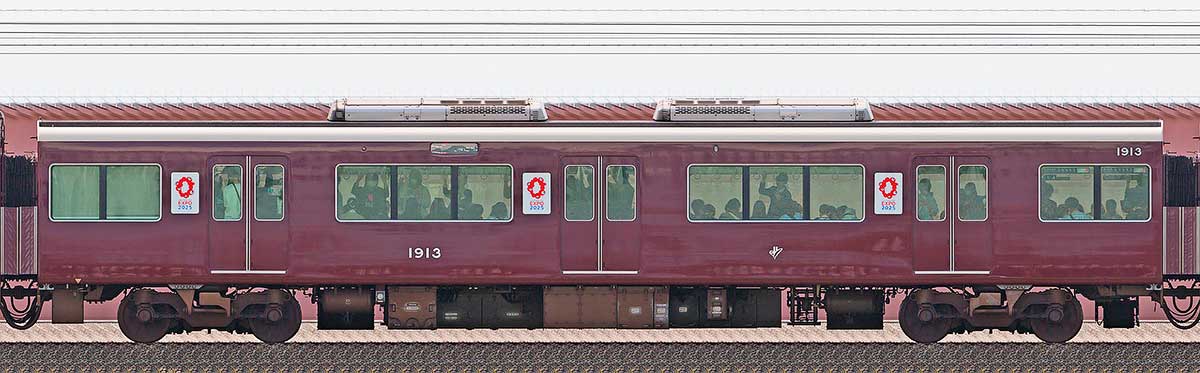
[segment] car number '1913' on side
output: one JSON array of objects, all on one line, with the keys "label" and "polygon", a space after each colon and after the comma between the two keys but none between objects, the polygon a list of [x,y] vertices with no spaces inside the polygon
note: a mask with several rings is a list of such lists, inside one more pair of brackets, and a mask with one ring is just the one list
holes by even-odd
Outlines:
[{"label": "car number '1913' on side", "polygon": [[438,259],[441,257],[441,253],[440,248],[435,247],[433,248],[423,248],[419,247],[415,248],[411,247],[408,250],[408,258],[413,259]]},{"label": "car number '1913' on side", "polygon": [[1116,155],[1119,157],[1138,157],[1142,155],[1142,148],[1138,147],[1124,146],[1118,146],[1116,149]]}]

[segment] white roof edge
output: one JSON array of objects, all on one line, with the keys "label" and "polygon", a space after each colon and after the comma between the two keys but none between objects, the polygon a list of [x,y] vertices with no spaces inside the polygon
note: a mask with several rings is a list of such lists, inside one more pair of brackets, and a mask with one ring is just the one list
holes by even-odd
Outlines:
[{"label": "white roof edge", "polygon": [[657,142],[701,143],[778,142],[1054,142],[1059,141],[1102,142],[1161,142],[1163,137],[1161,127],[877,127],[870,126],[852,127],[653,127],[473,127],[466,129],[441,127],[344,127],[334,126],[312,127],[122,127],[118,126],[64,127],[42,127],[38,126],[38,142],[126,142],[172,142],[211,141],[234,142],[585,142],[629,142],[634,143]]},{"label": "white roof edge", "polygon": [[[203,104],[250,104],[273,105],[327,105],[345,96],[0,96],[0,105],[79,104],[101,105],[106,104],[173,104],[180,105]],[[871,104],[898,104],[902,105],[941,104],[1121,104],[1144,105],[1151,104],[1200,105],[1200,96],[854,96],[866,100]],[[548,104],[571,105],[600,105],[639,104],[653,107],[657,101],[670,97],[634,96],[527,96]],[[350,96],[356,99],[389,100],[420,98],[412,96]],[[797,95],[780,97],[799,98],[827,98],[830,96],[809,96]]]}]

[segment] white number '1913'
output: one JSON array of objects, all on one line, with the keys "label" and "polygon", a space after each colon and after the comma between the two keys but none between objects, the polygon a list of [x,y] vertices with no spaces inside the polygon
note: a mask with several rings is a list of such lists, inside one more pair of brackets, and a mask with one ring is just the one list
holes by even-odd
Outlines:
[{"label": "white number '1913'", "polygon": [[440,248],[435,247],[433,248],[422,248],[418,247],[416,248],[410,247],[408,250],[408,258],[413,259],[439,259],[441,256]]},{"label": "white number '1913'", "polygon": [[1142,155],[1142,149],[1139,147],[1121,146],[1116,147],[1116,155],[1120,157],[1137,157]]}]

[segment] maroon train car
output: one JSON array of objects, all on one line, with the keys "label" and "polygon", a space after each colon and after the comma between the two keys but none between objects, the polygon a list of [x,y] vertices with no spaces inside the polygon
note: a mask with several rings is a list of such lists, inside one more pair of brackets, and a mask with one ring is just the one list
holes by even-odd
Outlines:
[{"label": "maroon train car", "polygon": [[1049,342],[1070,340],[1083,323],[1079,294],[1103,306],[1106,327],[1134,326],[1138,297],[1162,297],[1164,179],[1162,129],[1158,121],[958,122],[874,122],[865,102],[713,101],[662,101],[652,122],[547,121],[539,103],[520,100],[429,100],[403,103],[337,102],[327,122],[41,122],[38,129],[37,296],[53,301],[55,321],[81,321],[83,301],[109,301],[125,293],[117,314],[122,331],[134,341],[153,342],[168,333],[207,329],[250,332],[266,342],[286,341],[301,322],[295,293],[309,294],[318,305],[319,329],[372,329],[375,307],[382,307],[389,328],[606,327],[637,328],[778,326],[785,297],[794,323],[814,322],[817,309],[825,310],[829,328],[881,328],[884,302],[903,292],[900,325],[913,340],[933,343],[948,333],[990,329],[1030,332]]}]

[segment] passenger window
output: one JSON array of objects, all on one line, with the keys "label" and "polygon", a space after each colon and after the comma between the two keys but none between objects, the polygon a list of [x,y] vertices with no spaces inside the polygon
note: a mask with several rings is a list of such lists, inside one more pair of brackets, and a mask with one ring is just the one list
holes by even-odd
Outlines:
[{"label": "passenger window", "polygon": [[106,217],[110,220],[156,220],[160,218],[161,195],[159,179],[160,175],[159,166],[153,165],[112,165],[106,167]]},{"label": "passenger window", "polygon": [[811,203],[818,207],[815,220],[863,220],[861,213],[864,209],[864,169],[860,166],[812,166],[808,168],[810,173]]},{"label": "passenger window", "polygon": [[594,213],[594,168],[590,165],[571,165],[565,167],[565,218],[569,221],[589,221],[593,219]]},{"label": "passenger window", "polygon": [[987,167],[982,165],[960,165],[958,170],[957,182],[958,186],[958,217],[960,221],[983,221],[987,219],[988,213],[988,206],[987,195],[988,191],[987,174]]},{"label": "passenger window", "polygon": [[927,166],[918,166],[916,170],[917,180],[917,219],[920,221],[942,221],[945,219],[946,193],[946,170],[944,166],[937,165]]},{"label": "passenger window", "polygon": [[391,178],[391,166],[337,166],[337,217],[341,220],[386,220],[390,218]]},{"label": "passenger window", "polygon": [[214,165],[213,170],[213,219],[219,221],[237,221],[241,219],[243,195],[242,179],[243,175],[242,165]]},{"label": "passenger window", "polygon": [[[410,221],[421,220],[452,220],[451,201],[452,190],[451,181],[452,168],[447,166],[396,166],[397,183],[396,188],[397,219]],[[463,212],[464,206],[471,206],[475,202],[469,202],[460,197],[459,209]],[[470,200],[470,192],[465,192]],[[460,189],[460,193],[465,191]]]},{"label": "passenger window", "polygon": [[1056,165],[1040,167],[1040,199],[1039,204],[1040,216],[1042,220],[1094,220],[1095,175],[1096,167],[1083,165]]},{"label": "passenger window", "polygon": [[[506,221],[511,219],[512,175],[510,166],[460,166],[458,171],[459,205],[459,220],[502,220]],[[410,201],[406,206],[412,206]]]},{"label": "passenger window", "polygon": [[1149,219],[1149,202],[1150,198],[1149,183],[1149,167],[1142,165],[1133,165],[1129,166],[1100,166],[1100,190],[1103,207],[1100,220],[1127,220],[1144,221]]},{"label": "passenger window", "polygon": [[157,165],[51,165],[51,191],[50,200],[52,220],[71,221],[125,220],[130,221],[157,221],[161,216],[161,168]]},{"label": "passenger window", "polygon": [[756,199],[751,208],[749,216],[751,220],[804,220],[807,209],[803,206],[804,166],[749,166],[750,186],[754,188]]},{"label": "passenger window", "polygon": [[454,166],[426,165],[340,165],[336,167],[337,221],[397,221],[512,220],[512,167],[506,165]]},{"label": "passenger window", "polygon": [[742,220],[743,216],[743,167],[737,166],[691,166],[689,170],[688,194],[689,204],[688,218],[695,221],[716,220]]},{"label": "passenger window", "polygon": [[55,220],[100,220],[100,166],[51,165],[50,176],[51,193],[50,197],[51,213],[51,218]]},{"label": "passenger window", "polygon": [[606,216],[609,221],[631,221],[636,219],[636,168],[631,165],[611,165],[606,167]]},{"label": "passenger window", "polygon": [[280,165],[256,165],[255,170],[255,219],[261,221],[280,221],[284,218],[285,198],[285,182],[284,167]]}]

